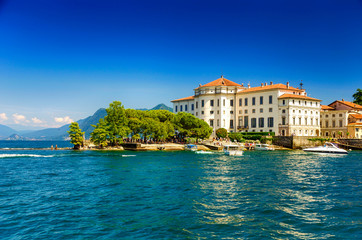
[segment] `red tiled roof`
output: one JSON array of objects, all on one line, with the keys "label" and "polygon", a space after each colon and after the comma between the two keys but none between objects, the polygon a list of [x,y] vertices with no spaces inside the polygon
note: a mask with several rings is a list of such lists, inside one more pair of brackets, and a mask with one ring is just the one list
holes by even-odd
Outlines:
[{"label": "red tiled roof", "polygon": [[293,91],[302,92],[303,90],[297,88],[291,87],[289,85],[289,89],[285,84],[274,84],[272,85],[262,86],[249,88],[242,91],[241,91],[242,93],[258,91],[262,91],[274,89],[282,89],[289,90]]},{"label": "red tiled roof", "polygon": [[206,87],[221,86],[241,86],[241,85],[231,81],[223,77],[220,78],[215,80],[204,85],[198,87],[198,88],[202,87]]},{"label": "red tiled roof", "polygon": [[324,110],[335,110],[335,108],[325,105],[321,105],[321,109]]},{"label": "red tiled roof", "polygon": [[348,126],[362,126],[362,122],[358,123],[349,123]]},{"label": "red tiled roof", "polygon": [[183,101],[190,100],[194,99],[194,96],[190,96],[188,97],[182,98],[170,101],[172,102]]},{"label": "red tiled roof", "polygon": [[314,98],[313,98],[306,96],[302,95],[290,94],[283,94],[283,95],[279,97],[279,99],[288,98],[295,98],[299,99],[312,100],[321,101],[321,100]]},{"label": "red tiled roof", "polygon": [[362,114],[353,114],[349,115],[352,116],[354,118],[358,119],[362,119]]},{"label": "red tiled roof", "polygon": [[333,102],[334,103],[329,104],[329,106],[336,102],[338,102],[350,107],[356,109],[362,109],[362,106],[352,102],[341,100],[343,101],[337,100]]}]

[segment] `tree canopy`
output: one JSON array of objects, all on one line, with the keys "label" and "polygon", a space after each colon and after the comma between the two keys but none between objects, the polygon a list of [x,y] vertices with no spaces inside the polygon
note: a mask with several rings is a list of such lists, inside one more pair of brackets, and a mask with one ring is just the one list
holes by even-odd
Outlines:
[{"label": "tree canopy", "polygon": [[228,135],[228,133],[226,129],[224,128],[220,128],[216,130],[216,136],[220,138],[226,138]]},{"label": "tree canopy", "polygon": [[69,127],[69,129],[71,130],[67,131],[71,140],[71,143],[74,144],[74,149],[79,149],[83,144],[83,136],[84,132],[82,132],[80,128],[78,123],[76,122],[72,122]]},{"label": "tree canopy", "polygon": [[361,105],[362,105],[362,89],[360,89],[358,88],[356,93],[352,95],[354,99],[353,103],[355,103]]},{"label": "tree canopy", "polygon": [[204,121],[197,118],[191,114],[182,112],[175,114],[166,110],[150,110],[146,111],[131,109],[125,109],[119,101],[114,101],[107,110],[107,116],[103,119],[101,119],[97,125],[91,125],[95,128],[91,135],[91,140],[96,144],[102,147],[109,145],[113,146],[121,143],[123,138],[128,137],[134,140],[141,139],[151,139],[157,141],[163,141],[172,140],[176,133],[179,139],[184,139],[187,137],[195,137],[196,139],[203,138],[201,139],[207,138],[212,134],[212,128]]}]

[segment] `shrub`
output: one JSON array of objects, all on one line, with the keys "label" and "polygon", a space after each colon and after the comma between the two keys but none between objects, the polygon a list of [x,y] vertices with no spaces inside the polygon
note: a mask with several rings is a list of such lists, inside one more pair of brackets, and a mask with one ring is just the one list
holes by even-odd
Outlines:
[{"label": "shrub", "polygon": [[228,133],[226,129],[224,128],[220,128],[216,130],[216,136],[220,138],[226,138],[228,135]]}]

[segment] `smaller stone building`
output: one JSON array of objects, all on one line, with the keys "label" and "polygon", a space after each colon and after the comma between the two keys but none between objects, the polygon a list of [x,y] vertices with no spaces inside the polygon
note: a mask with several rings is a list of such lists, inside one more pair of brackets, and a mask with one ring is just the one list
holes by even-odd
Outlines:
[{"label": "smaller stone building", "polygon": [[362,133],[361,129],[362,125],[359,121],[359,116],[362,116],[362,106],[351,102],[345,101],[343,98],[341,101],[337,100],[328,105],[322,105],[321,114],[321,124],[320,122],[321,130],[321,136],[325,137],[342,138],[357,138],[361,138]]}]

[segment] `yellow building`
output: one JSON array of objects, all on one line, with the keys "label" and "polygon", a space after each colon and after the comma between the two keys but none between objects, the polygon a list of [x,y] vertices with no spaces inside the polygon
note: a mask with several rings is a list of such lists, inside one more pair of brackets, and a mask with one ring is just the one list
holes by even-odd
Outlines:
[{"label": "yellow building", "polygon": [[361,136],[362,132],[358,133],[360,131],[361,127],[358,120],[358,116],[362,114],[362,106],[342,99],[341,101],[337,100],[328,105],[322,105],[321,116],[321,136],[325,137],[342,138],[357,138],[357,136]]}]

